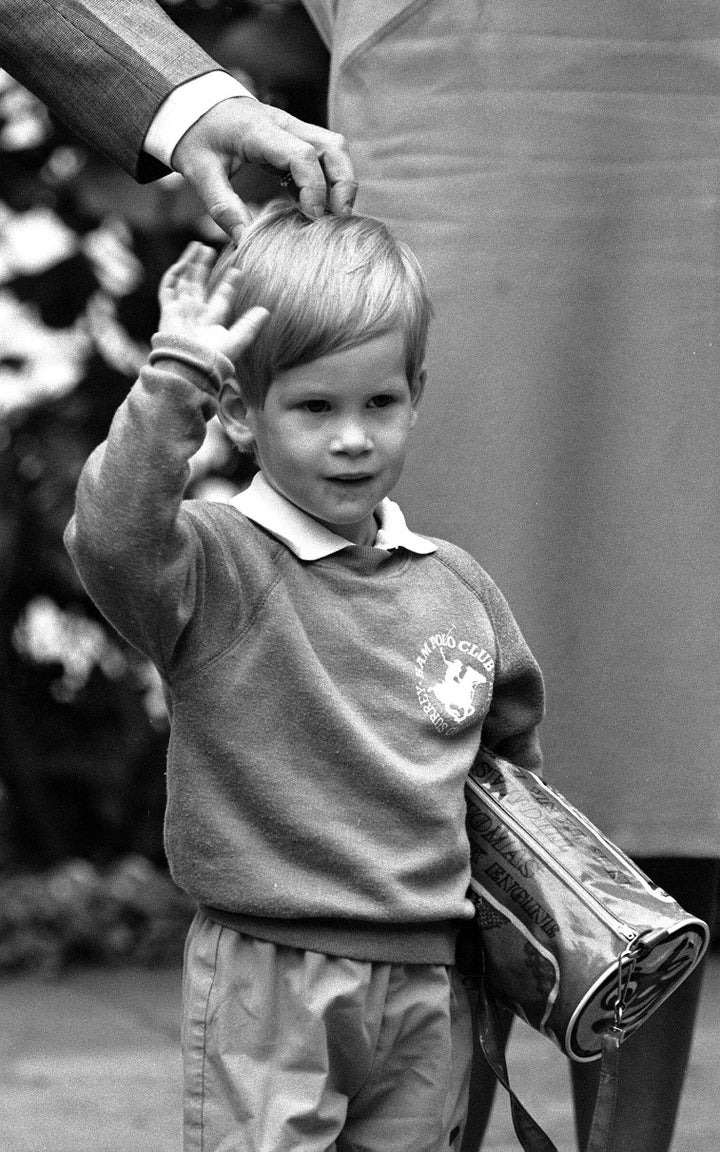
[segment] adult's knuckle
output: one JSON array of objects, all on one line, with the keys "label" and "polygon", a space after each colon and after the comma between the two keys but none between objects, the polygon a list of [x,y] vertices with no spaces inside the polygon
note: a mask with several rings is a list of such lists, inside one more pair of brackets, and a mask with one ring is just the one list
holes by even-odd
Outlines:
[{"label": "adult's knuckle", "polygon": [[318,159],[318,155],[316,147],[312,144],[306,141],[299,141],[297,151],[296,157],[299,162],[306,165],[316,163]]}]

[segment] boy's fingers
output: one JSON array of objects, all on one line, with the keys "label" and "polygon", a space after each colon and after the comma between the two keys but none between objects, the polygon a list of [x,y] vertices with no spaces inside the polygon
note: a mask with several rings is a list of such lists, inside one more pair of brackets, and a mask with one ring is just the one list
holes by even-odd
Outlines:
[{"label": "boy's fingers", "polygon": [[191,241],[170,268],[180,271],[189,268],[194,268],[211,262],[214,258],[214,250],[198,241]]},{"label": "boy's fingers", "polygon": [[221,273],[212,291],[212,296],[220,295],[226,297],[232,296],[236,291],[242,277],[241,269],[235,268],[228,268]]},{"label": "boy's fingers", "polygon": [[229,316],[236,293],[239,280],[241,275],[238,269],[230,269],[225,272],[214,286],[208,296],[207,304],[209,313],[217,322],[221,322]]},{"label": "boy's fingers", "polygon": [[211,271],[217,254],[214,249],[197,241],[193,241],[185,249],[180,256],[166,271],[161,279],[159,287],[159,295],[161,302],[169,303],[172,298],[181,295],[204,296]]},{"label": "boy's fingers", "polygon": [[260,306],[254,306],[247,311],[237,320],[233,326],[233,332],[246,334],[250,338],[254,337],[257,333],[264,325],[269,317],[270,313],[267,308]]},{"label": "boy's fingers", "polygon": [[232,350],[233,354],[237,354],[250,346],[269,317],[270,313],[265,307],[256,306],[251,308],[246,312],[234,323],[229,331],[232,341]]},{"label": "boy's fingers", "polygon": [[189,245],[183,254],[178,265],[180,273],[187,279],[195,283],[206,282],[215,261],[216,253],[213,249],[196,241]]}]

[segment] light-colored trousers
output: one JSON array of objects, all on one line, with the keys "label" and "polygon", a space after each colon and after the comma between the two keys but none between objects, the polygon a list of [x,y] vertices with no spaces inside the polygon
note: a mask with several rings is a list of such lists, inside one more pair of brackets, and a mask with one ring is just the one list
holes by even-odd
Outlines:
[{"label": "light-colored trousers", "polygon": [[459,1148],[466,1115],[472,1045],[470,1011],[466,990],[454,971],[445,967],[362,962],[271,944],[218,925],[199,912],[191,926],[186,948],[183,992],[184,1148],[186,1152],[434,1152]]}]

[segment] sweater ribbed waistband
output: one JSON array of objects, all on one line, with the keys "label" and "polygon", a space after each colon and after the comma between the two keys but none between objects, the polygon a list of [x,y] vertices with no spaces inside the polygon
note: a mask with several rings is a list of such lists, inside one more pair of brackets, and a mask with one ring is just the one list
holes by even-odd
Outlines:
[{"label": "sweater ribbed waistband", "polygon": [[200,910],[213,921],[231,929],[279,945],[364,961],[383,963],[404,963],[454,965],[456,941],[461,922],[456,920],[425,923],[380,923],[350,920],[317,918],[297,919],[277,919],[253,916],[202,905]]}]

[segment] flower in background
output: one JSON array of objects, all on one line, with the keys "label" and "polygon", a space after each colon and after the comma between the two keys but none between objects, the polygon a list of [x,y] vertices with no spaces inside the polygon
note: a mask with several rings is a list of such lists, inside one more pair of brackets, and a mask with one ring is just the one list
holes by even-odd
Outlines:
[{"label": "flower in background", "polygon": [[49,115],[43,103],[22,87],[4,71],[0,71],[0,149],[10,152],[29,150],[45,143],[52,135],[53,130]]},{"label": "flower in background", "polygon": [[20,275],[36,275],[72,257],[79,250],[78,238],[50,208],[38,207],[17,214],[0,201],[0,283],[5,283]]},{"label": "flower in background", "polygon": [[91,296],[88,302],[85,315],[87,330],[95,347],[107,365],[130,379],[137,376],[146,360],[149,350],[147,345],[133,339],[118,319],[116,302],[103,292],[97,292]]},{"label": "flower in background", "polygon": [[148,346],[133,339],[118,319],[117,301],[135,292],[145,280],[145,269],[133,250],[131,232],[126,223],[118,218],[108,218],[82,239],[82,250],[90,264],[99,288],[88,300],[85,315],[88,332],[105,363],[129,378],[137,376],[148,355]]},{"label": "flower in background", "polygon": [[94,669],[98,667],[108,680],[119,681],[128,678],[134,680],[142,692],[146,713],[153,723],[160,724],[167,718],[160,677],[149,660],[137,659],[127,649],[123,650],[100,623],[89,618],[76,609],[63,609],[48,596],[37,596],[27,603],[13,630],[12,639],[15,650],[25,659],[41,665],[57,665],[61,671],[51,687],[51,695],[61,703],[72,703],[86,685]]},{"label": "flower in background", "polygon": [[0,294],[0,417],[10,412],[71,391],[83,377],[90,352],[90,341],[84,324],[79,320],[70,328],[52,328],[45,325],[37,308],[16,298],[10,287],[12,281],[20,277],[37,276],[75,256],[79,248],[78,238],[51,209],[41,206],[18,214],[0,202],[0,284],[8,285]]},{"label": "flower in background", "polygon": [[55,698],[64,701],[71,701],[86,684],[94,667],[99,667],[109,680],[119,680],[126,674],[128,667],[126,658],[101,625],[75,611],[62,609],[49,597],[39,596],[29,601],[13,632],[13,645],[20,655],[39,664],[58,664],[62,669],[62,674],[53,686],[52,693]]},{"label": "flower in background", "polygon": [[128,295],[137,289],[144,279],[144,267],[132,249],[132,236],[129,228],[125,222],[118,218],[107,218],[94,230],[86,234],[82,242],[82,249],[89,260],[101,288],[112,297],[122,297]]},{"label": "flower in background", "polygon": [[91,343],[84,323],[80,319],[72,328],[54,329],[44,325],[36,308],[19,302],[11,293],[0,291],[0,419],[12,412],[65,394],[73,390],[83,377],[91,349]]}]

